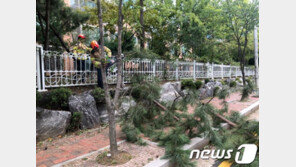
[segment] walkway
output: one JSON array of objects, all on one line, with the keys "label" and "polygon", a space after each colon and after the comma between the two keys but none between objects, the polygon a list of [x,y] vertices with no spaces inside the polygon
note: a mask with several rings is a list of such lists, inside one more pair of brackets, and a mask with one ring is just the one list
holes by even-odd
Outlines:
[{"label": "walkway", "polygon": [[[51,139],[47,140],[42,143],[40,143],[36,146],[37,148],[36,161],[37,167],[47,167],[69,160],[88,153],[92,152],[105,147],[109,145],[108,128],[104,128],[99,134],[98,129],[93,129],[89,130],[77,135],[73,134],[61,138]],[[120,126],[116,126],[117,141],[120,141],[124,139],[124,137],[120,130]]]},{"label": "walkway", "polygon": [[[73,134],[59,138],[51,139],[45,141],[37,144],[36,163],[38,167],[48,167],[77,157],[100,149],[105,147],[109,145],[108,128],[104,128],[99,134],[98,129],[91,129],[86,131],[82,131],[83,133],[77,135]],[[229,105],[229,111],[239,111],[249,106],[255,102],[260,99],[255,97],[250,97],[246,102],[240,102],[240,97],[241,97],[240,93],[234,93],[229,96],[226,100]],[[117,141],[124,140],[124,136],[120,129],[119,125],[116,128],[117,137]],[[222,101],[217,98],[214,98],[211,103],[217,108],[221,108],[221,103]],[[189,107],[188,112],[193,112],[193,107]]]}]

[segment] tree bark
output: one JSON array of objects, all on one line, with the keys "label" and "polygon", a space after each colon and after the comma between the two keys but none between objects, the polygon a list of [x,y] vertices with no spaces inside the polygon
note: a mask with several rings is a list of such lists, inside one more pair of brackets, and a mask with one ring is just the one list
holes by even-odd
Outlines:
[{"label": "tree bark", "polygon": [[117,77],[117,82],[115,94],[114,99],[114,103],[117,109],[118,109],[118,101],[121,89],[122,83],[122,55],[121,57],[122,51],[122,20],[123,22],[122,15],[122,0],[119,0],[118,15],[118,46],[117,63],[117,70],[118,68]]},{"label": "tree bark", "polygon": [[45,38],[44,49],[47,50],[48,50],[49,40],[49,10],[50,0],[46,0],[46,6],[45,21],[46,25],[45,30]]},{"label": "tree bark", "polygon": [[254,55],[255,71],[255,85],[257,89],[259,86],[259,80],[258,69],[259,71],[258,66],[258,39],[257,32],[257,28],[255,25],[254,30]]},{"label": "tree bark", "polygon": [[[114,107],[111,101],[111,97],[109,91],[106,74],[106,65],[102,63],[101,68],[102,79],[103,83],[105,98],[106,103],[107,107],[109,121],[109,132],[110,148],[110,152],[112,157],[114,157],[118,151],[116,137],[116,129],[115,114]],[[97,0],[98,14],[99,25],[100,35],[100,40],[101,42],[100,47],[102,55],[101,55],[103,59],[105,57],[104,48],[103,28],[102,12],[100,0]]]},{"label": "tree bark", "polygon": [[144,0],[140,0],[140,23],[141,27],[140,40],[140,48],[143,49],[144,49],[145,32],[144,29]]},{"label": "tree bark", "polygon": [[241,48],[241,44],[239,40],[238,42],[238,56],[240,60],[240,69],[242,73],[243,85],[244,87],[246,83],[245,81],[245,77],[244,68],[245,67],[244,62],[244,58]]},{"label": "tree bark", "polygon": [[245,86],[246,85],[245,72],[244,68],[245,66],[245,53],[248,41],[248,36],[247,38],[248,34],[248,31],[246,31],[244,35],[245,35],[244,47],[242,53],[242,64],[241,62],[242,66],[241,68],[244,70],[242,70],[243,80],[243,85]]}]

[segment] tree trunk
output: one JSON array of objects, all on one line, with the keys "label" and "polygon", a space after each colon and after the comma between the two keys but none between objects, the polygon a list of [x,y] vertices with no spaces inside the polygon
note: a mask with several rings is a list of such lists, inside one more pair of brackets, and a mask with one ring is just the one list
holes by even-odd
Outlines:
[{"label": "tree trunk", "polygon": [[258,39],[257,32],[257,28],[255,25],[254,30],[254,55],[255,71],[255,85],[257,89],[259,86],[259,80],[258,69],[259,71],[258,66]]},{"label": "tree trunk", "polygon": [[[102,64],[101,66],[101,70],[103,85],[104,89],[105,99],[107,107],[109,122],[109,132],[110,148],[110,152],[112,157],[114,157],[118,151],[116,137],[116,130],[115,113],[113,105],[111,102],[111,98],[107,82],[106,71],[106,65]],[[101,40],[100,49],[101,49],[102,57],[105,57],[104,48],[103,28],[102,13],[101,4],[100,0],[97,0],[98,14],[99,25],[100,35],[100,42]]]},{"label": "tree trunk", "polygon": [[49,40],[49,10],[50,0],[46,0],[46,6],[45,21],[46,25],[45,30],[45,38],[44,49],[47,50],[48,50]]},{"label": "tree trunk", "polygon": [[244,68],[245,66],[245,53],[247,46],[248,40],[248,36],[247,38],[248,34],[248,30],[247,32],[246,30],[245,35],[244,47],[241,56],[242,54],[242,61],[241,59],[242,63],[241,62],[242,66],[241,68],[243,69],[242,73],[243,77],[243,81],[244,87],[246,85],[245,72]]},{"label": "tree trunk", "polygon": [[239,41],[238,42],[238,56],[240,60],[240,69],[242,73],[243,85],[244,87],[246,83],[245,79],[245,75],[244,68],[245,67],[244,62],[244,57],[241,49],[241,45]]},{"label": "tree trunk", "polygon": [[122,15],[122,0],[119,0],[118,23],[118,46],[117,63],[117,70],[118,68],[117,77],[117,82],[115,94],[114,100],[115,108],[118,109],[118,99],[120,94],[122,83],[122,55],[121,57],[122,51],[122,20],[123,22]]},{"label": "tree trunk", "polygon": [[144,29],[144,2],[143,4],[144,0],[140,0],[140,21],[141,29],[140,33],[141,31],[140,36],[140,48],[143,49],[144,49],[145,32]]}]

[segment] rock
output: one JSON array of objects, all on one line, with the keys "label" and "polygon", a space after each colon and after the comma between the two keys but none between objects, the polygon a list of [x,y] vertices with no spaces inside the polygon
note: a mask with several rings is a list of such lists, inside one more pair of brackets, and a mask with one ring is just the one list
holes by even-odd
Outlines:
[{"label": "rock", "polygon": [[122,101],[121,108],[122,112],[119,113],[127,112],[129,109],[129,108],[136,105],[136,102],[131,98],[127,96],[123,102]]},{"label": "rock", "polygon": [[66,130],[69,125],[71,117],[71,113],[68,111],[60,111],[37,108],[36,111],[36,139],[38,140],[42,140],[46,139],[50,137],[54,137],[65,134]]},{"label": "rock", "polygon": [[214,92],[215,87],[219,87],[221,90],[222,86],[222,83],[218,81],[211,81],[207,83],[207,85],[206,83],[204,87],[205,89],[205,96],[204,98],[208,97],[212,97]]},{"label": "rock", "polygon": [[91,91],[87,91],[77,95],[72,95],[69,99],[69,108],[72,113],[77,112],[81,112],[82,114],[81,128],[86,129],[97,127],[99,124],[100,126],[100,117],[96,104],[94,97],[91,95]]},{"label": "rock", "polygon": [[[122,115],[126,112],[128,111],[131,106],[135,106],[136,104],[136,102],[132,99],[128,98],[130,97],[125,97],[127,98],[122,102],[121,107],[119,111],[115,111],[115,115],[117,120],[119,119],[121,115]],[[99,111],[100,119],[101,123],[103,123],[107,124],[108,122],[108,114],[106,106],[106,104],[99,104],[98,106],[97,104],[98,113]]]},{"label": "rock", "polygon": [[161,93],[160,101],[166,102],[171,101],[172,101],[177,97],[179,96],[177,91],[175,90],[181,91],[181,82],[170,82],[163,84],[161,87],[160,95]]},{"label": "rock", "polygon": [[200,93],[200,98],[203,99],[207,97],[206,90],[208,89],[202,88],[199,89]]}]

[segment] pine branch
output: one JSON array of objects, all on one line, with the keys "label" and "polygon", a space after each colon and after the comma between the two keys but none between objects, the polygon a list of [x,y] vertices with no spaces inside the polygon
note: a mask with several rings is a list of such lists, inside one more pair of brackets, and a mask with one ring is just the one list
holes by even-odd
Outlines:
[{"label": "pine branch", "polygon": [[[154,100],[152,101],[160,108],[165,111],[169,111],[168,110],[165,106],[161,105],[158,101]],[[174,116],[173,117],[174,119],[178,121],[180,120],[178,117]]]}]

